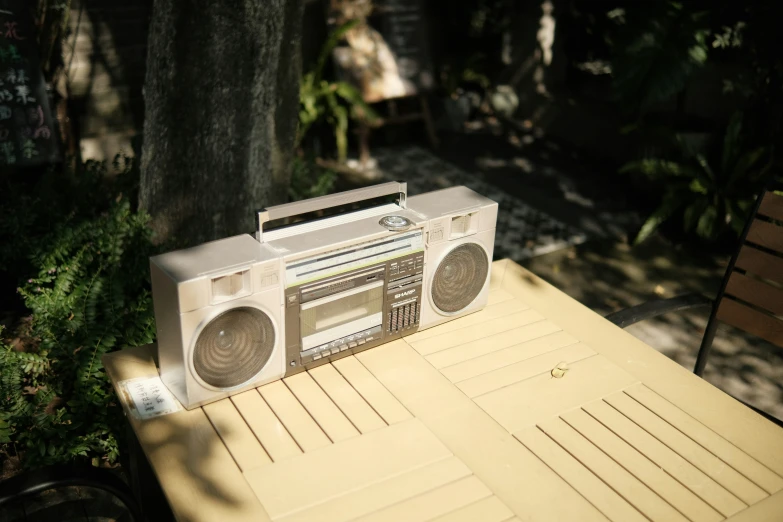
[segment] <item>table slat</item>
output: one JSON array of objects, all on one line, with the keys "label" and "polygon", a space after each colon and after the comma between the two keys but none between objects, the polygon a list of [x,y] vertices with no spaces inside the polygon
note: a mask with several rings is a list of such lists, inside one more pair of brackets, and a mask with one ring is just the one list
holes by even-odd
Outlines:
[{"label": "table slat", "polygon": [[406,500],[471,475],[470,470],[455,456],[444,459],[379,482],[373,483],[304,510],[279,519],[282,522],[307,522],[315,520],[322,522],[338,522],[352,520]]},{"label": "table slat", "polygon": [[728,522],[780,522],[783,511],[783,492],[778,492],[732,517],[728,519]]},{"label": "table slat", "polygon": [[693,441],[677,429],[673,427],[625,393],[619,393],[606,397],[604,400],[618,411],[644,429],[671,449],[713,479],[748,505],[752,504],[768,496],[766,492],[714,455]]},{"label": "table slat", "polygon": [[594,445],[587,439],[559,418],[554,418],[537,426],[577,460],[650,520],[656,522],[678,521],[687,522],[686,518],[652,490]]},{"label": "table slat", "polygon": [[487,306],[492,306],[502,302],[514,299],[513,295],[501,289],[491,290],[488,296]]},{"label": "table slat", "polygon": [[[578,342],[573,336],[561,331],[557,331],[537,338],[494,351],[453,365],[440,368],[441,372],[450,380],[455,383],[463,381],[524,360],[528,359],[555,349],[574,344]],[[537,325],[548,325],[553,323],[542,322],[522,328],[530,328]]]},{"label": "table slat", "polygon": [[291,515],[364,487],[450,457],[451,453],[419,420],[412,419],[403,422],[297,456],[270,466],[259,468],[245,473],[246,478],[271,517],[276,519]]},{"label": "table slat", "polygon": [[277,381],[257,388],[258,390],[274,412],[303,451],[308,452],[332,443],[320,427],[307,412],[302,405],[288,388],[283,381]]},{"label": "table slat", "polygon": [[520,382],[540,374],[544,374],[551,371],[558,363],[565,362],[569,365],[597,354],[586,345],[578,343],[533,357],[467,380],[457,383],[457,387],[470,397],[477,397],[516,383]]},{"label": "table slat", "polygon": [[248,426],[244,421],[232,402],[227,398],[204,406],[203,409],[228,450],[242,471],[253,469],[271,463],[271,459]]},{"label": "table slat", "polygon": [[559,331],[560,327],[549,321],[539,321],[525,326],[521,326],[495,335],[442,350],[427,356],[427,360],[437,368],[444,368],[483,356],[503,349],[521,344]]},{"label": "table slat", "polygon": [[627,388],[626,393],[680,431],[762,488],[768,493],[772,494],[783,489],[783,479],[768,468],[678,408],[642,384]]},{"label": "table slat", "polygon": [[561,418],[610,457],[621,466],[645,484],[687,517],[694,522],[718,522],[724,519],[722,515],[644,455],[581,409],[576,409],[563,414]]},{"label": "table slat", "polygon": [[595,506],[610,520],[614,522],[642,522],[647,520],[643,515],[549,437],[536,427],[531,427],[525,430],[515,433],[515,437],[591,503]]},{"label": "table slat", "polygon": [[[422,355],[426,356],[455,346],[477,340],[518,327],[544,320],[543,316],[534,310],[524,310],[480,322],[480,328],[473,325],[460,327],[444,333],[440,333],[422,341],[405,340]],[[463,325],[461,321],[451,324]],[[520,301],[514,300],[508,303],[517,303]]]},{"label": "table slat", "polygon": [[285,379],[285,383],[309,414],[326,434],[331,441],[335,442],[359,435],[359,432],[350,421],[306,371]]},{"label": "table slat", "polygon": [[368,403],[383,419],[388,424],[394,424],[412,418],[410,413],[355,357],[347,357],[334,362],[333,365],[348,382]]},{"label": "table slat", "polygon": [[484,498],[491,497],[492,493],[481,481],[474,476],[470,476],[392,506],[358,519],[362,522],[426,522],[432,519],[461,508]]},{"label": "table slat", "polygon": [[360,394],[337,371],[330,363],[308,371],[313,378],[361,433],[367,433],[385,427],[386,424],[376,411],[371,408]]},{"label": "table slat", "polygon": [[549,371],[526,380],[475,398],[476,403],[510,432],[514,433],[545,419],[557,416],[559,413],[620,390],[635,383],[636,379],[607,359],[600,355],[596,355],[572,364],[563,378],[555,379]]},{"label": "table slat", "polygon": [[464,327],[474,326],[490,319],[509,315],[515,312],[528,309],[530,307],[522,300],[505,290],[499,289],[490,292],[488,296],[488,302],[486,307],[480,310],[455,320],[440,324],[435,328],[424,329],[405,337],[406,341],[410,343],[414,343],[420,341],[445,333],[451,332]]},{"label": "table slat", "polygon": [[256,389],[253,389],[231,397],[232,402],[271,458],[275,462],[300,454],[302,451],[285,427],[261,396]]},{"label": "table slat", "polygon": [[514,517],[513,512],[495,496],[491,496],[451,512],[432,520],[432,522],[506,522]]},{"label": "table slat", "polygon": [[743,502],[712,479],[629,419],[603,401],[597,401],[584,406],[584,410],[609,429],[709,504],[724,516],[729,516],[738,512],[747,507]]}]

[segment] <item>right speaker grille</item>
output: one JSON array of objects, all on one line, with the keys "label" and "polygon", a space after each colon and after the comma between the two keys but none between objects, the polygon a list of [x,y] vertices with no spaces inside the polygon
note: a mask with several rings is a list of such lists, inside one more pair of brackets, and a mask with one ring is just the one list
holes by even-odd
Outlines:
[{"label": "right speaker grille", "polygon": [[432,279],[431,292],[432,301],[439,310],[446,313],[455,313],[464,309],[473,302],[483,288],[489,268],[489,261],[483,248],[474,243],[467,243],[456,247],[447,254],[438,266]]}]

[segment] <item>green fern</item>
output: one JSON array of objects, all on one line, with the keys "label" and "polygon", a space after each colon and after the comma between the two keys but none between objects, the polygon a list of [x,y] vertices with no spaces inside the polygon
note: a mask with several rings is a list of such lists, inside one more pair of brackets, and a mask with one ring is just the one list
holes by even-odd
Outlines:
[{"label": "green fern", "polygon": [[[52,201],[52,207],[65,212],[49,222],[49,227],[36,227],[37,220],[50,220],[49,208],[38,206],[40,214],[27,221],[27,226],[32,228],[25,267],[28,273],[18,291],[30,314],[29,331],[24,334],[22,345],[15,350],[6,344],[0,347],[0,441],[4,453],[18,455],[27,467],[84,458],[96,463],[115,462],[119,455],[118,431],[123,424],[121,411],[101,362],[102,355],[117,349],[149,343],[154,340],[154,325],[148,277],[148,258],[153,252],[147,216],[133,211],[127,198],[98,183],[103,189],[81,194],[93,210],[74,200],[70,204],[58,198],[70,197],[72,186]],[[74,186],[83,185],[87,180],[75,181]],[[93,172],[100,172],[101,167],[92,165]]]}]

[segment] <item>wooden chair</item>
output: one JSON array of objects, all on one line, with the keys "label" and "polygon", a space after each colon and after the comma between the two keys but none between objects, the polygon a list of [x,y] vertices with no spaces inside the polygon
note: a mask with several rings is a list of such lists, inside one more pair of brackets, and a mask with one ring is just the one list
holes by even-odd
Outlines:
[{"label": "wooden chair", "polygon": [[[757,199],[741,235],[738,248],[730,260],[720,288],[714,300],[699,294],[688,294],[666,299],[654,300],[607,315],[606,319],[623,328],[640,321],[664,314],[693,308],[711,306],[711,312],[693,372],[702,377],[719,323],[726,323],[766,340],[775,345],[783,347],[783,196],[773,193],[774,189],[780,190],[779,183],[763,190]],[[753,408],[772,421],[783,426],[781,422],[765,413]]]}]

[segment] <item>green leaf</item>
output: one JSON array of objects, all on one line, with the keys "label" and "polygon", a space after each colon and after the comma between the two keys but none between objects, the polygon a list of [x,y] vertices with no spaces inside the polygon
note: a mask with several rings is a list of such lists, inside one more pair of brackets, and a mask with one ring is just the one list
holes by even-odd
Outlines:
[{"label": "green leaf", "polygon": [[689,185],[689,189],[693,192],[706,195],[708,193],[708,189],[700,179],[693,179]]},{"label": "green leaf", "polygon": [[378,115],[364,100],[360,92],[353,86],[344,82],[339,82],[335,84],[336,86],[335,93],[342,98],[352,106],[352,112],[356,118],[360,117],[369,123],[373,123],[379,119]]},{"label": "green leaf", "polygon": [[[727,183],[727,188],[733,187],[738,181],[755,181],[754,171],[752,172],[762,158],[766,157],[768,150],[766,147],[760,147],[741,155],[731,171],[731,175]],[[757,169],[757,173],[761,171],[761,169]]]},{"label": "green leaf", "polygon": [[696,173],[698,178],[699,178],[708,184],[715,186],[716,178],[713,171],[706,158],[703,154],[697,154],[696,159],[697,163],[701,166],[701,170],[697,169],[693,169],[694,173]]},{"label": "green leaf", "polygon": [[741,144],[740,144],[742,128],[742,113],[737,110],[732,116],[727,127],[724,138],[722,154],[722,171],[725,175],[732,171],[733,166]]},{"label": "green leaf", "polygon": [[684,221],[683,223],[685,232],[689,232],[693,230],[702,214],[708,205],[708,200],[705,198],[700,198],[687,207],[684,213]]},{"label": "green leaf", "polygon": [[728,211],[730,219],[729,222],[729,226],[738,237],[741,235],[748,216],[747,209],[744,209],[741,202],[731,201],[728,204]]},{"label": "green leaf", "polygon": [[347,160],[347,140],[348,118],[348,111],[343,107],[338,105],[333,109],[338,123],[335,126],[335,136],[338,153],[338,161],[342,163]]},{"label": "green leaf", "polygon": [[357,19],[355,20],[351,20],[343,24],[333,31],[322,48],[316,65],[313,72],[313,83],[317,84],[321,79],[326,62],[330,58],[332,51],[348,31],[357,26],[362,21]]},{"label": "green leaf", "polygon": [[649,178],[654,180],[669,177],[697,177],[696,169],[684,164],[678,162],[657,158],[646,158],[644,159],[629,162],[620,167],[619,172],[622,173],[637,172],[643,174]]},{"label": "green leaf", "polygon": [[701,237],[707,239],[713,239],[716,235],[719,229],[717,225],[718,217],[717,207],[710,205],[703,212],[698,222],[696,229],[696,233]]},{"label": "green leaf", "polygon": [[676,211],[681,207],[686,198],[686,194],[680,191],[672,190],[665,195],[661,204],[647,219],[638,233],[634,241],[634,245],[638,245],[645,240],[656,231],[658,227],[670,217]]},{"label": "green leaf", "polygon": [[706,21],[702,13],[690,12],[673,2],[636,2],[626,8],[627,23],[622,27],[613,42],[612,55],[613,89],[619,102],[629,110],[637,111],[667,100],[683,89],[694,70],[705,63],[708,51]]}]

